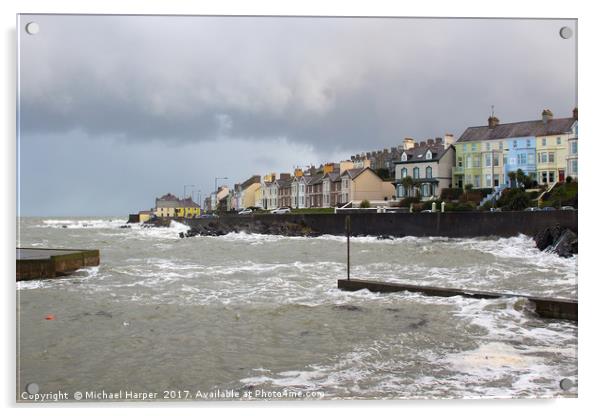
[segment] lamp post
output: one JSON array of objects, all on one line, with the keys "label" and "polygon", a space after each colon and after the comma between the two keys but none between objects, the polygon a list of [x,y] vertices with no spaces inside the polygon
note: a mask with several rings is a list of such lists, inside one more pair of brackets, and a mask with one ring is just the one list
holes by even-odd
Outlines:
[{"label": "lamp post", "polygon": [[189,187],[194,187],[197,185],[184,185],[184,193],[183,197],[185,200],[186,196],[186,188]]}]

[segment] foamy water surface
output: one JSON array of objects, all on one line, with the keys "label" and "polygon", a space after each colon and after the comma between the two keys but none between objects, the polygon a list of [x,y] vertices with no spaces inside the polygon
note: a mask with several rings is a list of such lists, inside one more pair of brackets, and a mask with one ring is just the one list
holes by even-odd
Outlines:
[{"label": "foamy water surface", "polygon": [[[413,293],[374,294],[367,291],[345,292],[336,289],[336,279],[346,276],[346,241],[344,237],[324,236],[313,238],[244,234],[180,239],[178,233],[188,227],[174,222],[170,228],[146,228],[136,225],[124,229],[124,218],[84,218],[66,219],[28,218],[20,220],[19,247],[100,248],[101,266],[76,272],[69,278],[18,283],[20,336],[18,388],[34,381],[47,391],[93,389],[201,390],[230,389],[240,392],[262,390],[313,393],[313,398],[547,397],[576,395],[576,387],[566,392],[559,388],[560,379],[569,378],[577,385],[577,326],[572,322],[542,319],[534,314],[529,303],[519,296],[493,300],[427,297]],[[386,240],[369,237],[352,238],[352,277],[522,294],[577,298],[577,257],[565,259],[538,250],[528,236],[463,239],[410,237]],[[44,320],[46,313],[55,314],[55,321]]]}]

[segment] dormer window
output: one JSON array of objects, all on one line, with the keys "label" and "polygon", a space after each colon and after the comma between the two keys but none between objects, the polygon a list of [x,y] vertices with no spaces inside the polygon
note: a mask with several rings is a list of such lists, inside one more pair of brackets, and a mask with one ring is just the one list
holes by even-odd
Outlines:
[{"label": "dormer window", "polygon": [[429,149],[426,153],[426,159],[428,160],[432,159],[432,153]]},{"label": "dormer window", "polygon": [[401,156],[401,161],[407,161],[407,154],[404,152]]}]

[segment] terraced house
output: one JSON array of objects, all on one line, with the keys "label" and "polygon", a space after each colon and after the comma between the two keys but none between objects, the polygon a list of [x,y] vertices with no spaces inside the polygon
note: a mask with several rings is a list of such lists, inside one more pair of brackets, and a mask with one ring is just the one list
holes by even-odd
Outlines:
[{"label": "terraced house", "polygon": [[461,188],[469,184],[476,188],[495,188],[500,189],[512,185],[509,173],[521,170],[539,184],[551,184],[557,181],[563,182],[567,176],[569,160],[576,160],[576,144],[574,157],[569,159],[569,139],[576,143],[577,137],[577,110],[574,111],[573,117],[554,119],[551,110],[543,110],[541,119],[537,120],[500,124],[498,118],[494,116],[489,117],[487,126],[468,127],[456,142],[456,161],[453,170],[453,186]]}]

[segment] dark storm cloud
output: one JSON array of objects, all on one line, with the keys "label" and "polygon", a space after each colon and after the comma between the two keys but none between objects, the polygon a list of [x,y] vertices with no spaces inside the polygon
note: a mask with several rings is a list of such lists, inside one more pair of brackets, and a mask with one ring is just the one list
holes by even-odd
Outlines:
[{"label": "dark storm cloud", "polygon": [[22,133],[62,133],[77,129],[92,137],[115,136],[133,143],[159,139],[169,144],[213,140],[225,137],[253,139],[285,138],[314,145],[317,150],[343,148],[356,151],[394,145],[404,136],[431,137],[450,132],[460,134],[468,125],[483,124],[493,103],[502,122],[537,117],[543,108],[551,108],[558,116],[568,115],[574,104],[574,44],[558,37],[559,26],[574,23],[554,21],[260,18],[38,16],[42,31],[36,36],[23,36],[21,49]]}]

